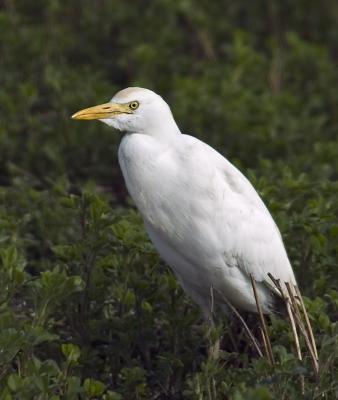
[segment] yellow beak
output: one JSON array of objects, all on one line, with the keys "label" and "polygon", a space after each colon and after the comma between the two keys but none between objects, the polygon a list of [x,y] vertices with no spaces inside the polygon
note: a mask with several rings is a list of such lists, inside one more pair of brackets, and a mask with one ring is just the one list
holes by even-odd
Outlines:
[{"label": "yellow beak", "polygon": [[75,113],[71,118],[74,119],[90,120],[111,118],[121,114],[130,114],[131,112],[128,104],[108,103],[103,104],[88,108],[81,110]]}]

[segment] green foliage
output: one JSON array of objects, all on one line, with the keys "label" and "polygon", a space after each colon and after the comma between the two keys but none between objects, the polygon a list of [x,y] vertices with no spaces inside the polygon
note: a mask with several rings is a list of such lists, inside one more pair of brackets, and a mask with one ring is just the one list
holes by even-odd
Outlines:
[{"label": "green foliage", "polygon": [[[334,1],[277,2],[158,0],[152,2],[31,0],[23,1],[6,0],[0,4],[0,349],[0,398],[5,400],[140,399],[301,399],[299,376],[305,376],[305,399],[338,399],[338,284],[337,263],[338,241],[338,142],[337,86],[338,6]],[[106,101],[117,90],[130,85],[144,86],[159,91],[168,101],[183,132],[191,132],[218,149],[245,172],[267,203],[281,230],[301,287],[318,343],[320,358],[320,377],[315,383],[308,357],[301,365],[292,353],[292,337],[287,322],[273,317],[270,326],[277,366],[272,370],[265,360],[256,358],[236,320],[225,318],[207,339],[200,312],[184,294],[169,269],[162,263],[148,240],[140,217],[128,200],[116,158],[119,139],[114,132],[101,124],[73,122],[68,117],[79,109]],[[224,337],[222,358],[218,363],[207,358],[207,348],[221,333]]]}]

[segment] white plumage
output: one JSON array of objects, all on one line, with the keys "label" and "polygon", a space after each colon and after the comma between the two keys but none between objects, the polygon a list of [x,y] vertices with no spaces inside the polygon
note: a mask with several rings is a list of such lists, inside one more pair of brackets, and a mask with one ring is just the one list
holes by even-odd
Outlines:
[{"label": "white plumage", "polygon": [[117,93],[109,103],[83,110],[72,116],[77,119],[99,119],[111,126],[125,132],[119,150],[119,161],[128,190],[143,217],[148,234],[162,258],[170,265],[185,290],[201,308],[206,317],[210,316],[211,298],[210,291],[212,286],[215,301],[222,306],[225,298],[237,308],[256,312],[256,305],[250,280],[250,273],[254,276],[263,310],[267,314],[274,309],[274,294],[269,285],[269,272],[282,282],[296,283],[293,271],[289,261],[278,229],[265,205],[251,184],[234,166],[215,150],[196,138],[181,133],[166,102],[159,96],[150,90],[138,88],[128,88]]}]

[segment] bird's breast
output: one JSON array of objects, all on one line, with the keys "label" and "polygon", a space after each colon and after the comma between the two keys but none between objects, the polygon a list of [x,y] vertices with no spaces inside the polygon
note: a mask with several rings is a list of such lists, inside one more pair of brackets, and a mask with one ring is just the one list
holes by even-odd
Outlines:
[{"label": "bird's breast", "polygon": [[222,190],[215,191],[213,188],[220,186],[213,181],[215,177],[213,171],[208,172],[208,168],[204,168],[203,174],[199,174],[200,165],[197,159],[197,165],[191,165],[192,157],[181,158],[179,149],[162,146],[150,138],[142,138],[143,134],[132,137],[125,137],[121,144],[119,151],[119,160],[127,188],[136,205],[143,217],[147,226],[167,241],[168,245],[174,248],[183,248],[201,263],[211,262],[217,254],[221,254],[217,247],[222,245],[215,224],[220,215],[219,209],[223,209],[223,195]]},{"label": "bird's breast", "polygon": [[203,186],[193,185],[187,168],[177,156],[177,152],[169,146],[161,145],[155,140],[144,135],[124,137],[119,150],[119,161],[128,190],[136,205],[147,223],[152,225],[154,229],[161,231],[170,237],[174,237],[178,240],[183,240],[185,233],[191,230],[194,219],[198,218],[198,213],[204,211],[199,203],[204,195],[212,197],[214,193],[208,193]]}]

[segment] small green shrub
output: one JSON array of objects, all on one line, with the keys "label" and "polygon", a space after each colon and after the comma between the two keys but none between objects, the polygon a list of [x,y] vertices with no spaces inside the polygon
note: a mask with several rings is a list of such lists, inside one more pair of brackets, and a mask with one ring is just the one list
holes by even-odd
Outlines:
[{"label": "small green shrub", "polygon": [[[142,2],[28,0],[23,2],[7,0],[0,5],[0,350],[0,398],[5,400],[140,399],[301,399],[300,376],[305,376],[305,399],[338,399],[338,283],[337,276],[338,228],[337,57],[338,37],[336,18],[338,10],[336,2],[293,2],[201,1],[197,2],[157,0],[146,5]],[[173,275],[160,259],[146,236],[140,216],[129,201],[117,162],[118,135],[103,125],[74,123],[68,117],[78,109],[106,101],[118,89],[132,85],[146,86],[161,93],[168,101],[182,130],[210,143],[244,171],[266,202],[281,230],[307,306],[319,348],[320,376],[315,383],[308,357],[300,364],[294,356],[291,332],[285,320],[271,318],[270,329],[277,366],[273,370],[265,360],[257,358],[235,318],[223,317],[208,338],[199,311],[184,294]],[[221,359],[217,362],[207,359],[208,344],[221,334],[223,338]]]}]

